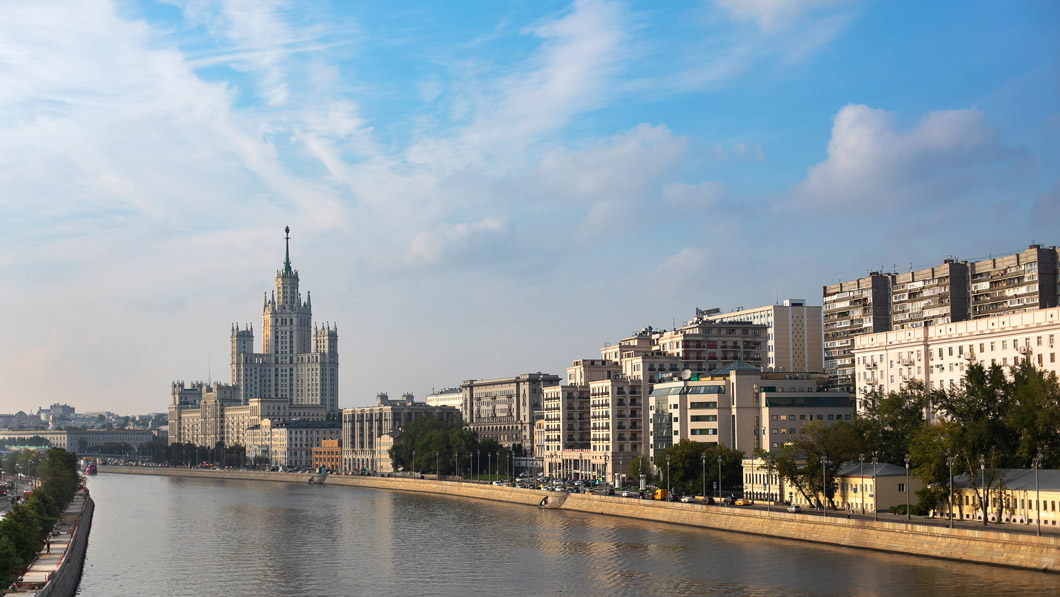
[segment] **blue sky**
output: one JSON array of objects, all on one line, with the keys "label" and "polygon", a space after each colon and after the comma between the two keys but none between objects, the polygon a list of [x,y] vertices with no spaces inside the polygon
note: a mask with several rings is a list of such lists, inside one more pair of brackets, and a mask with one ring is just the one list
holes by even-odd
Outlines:
[{"label": "blue sky", "polygon": [[292,227],[292,259],[313,299],[316,320],[340,326],[340,405],[367,405],[378,391],[424,393],[462,381],[538,370],[554,372],[645,325],[665,327],[689,318],[696,307],[752,307],[795,296],[819,305],[821,286],[880,268],[902,271],[954,257],[972,259],[1016,251],[1033,241],[1055,246],[1060,214],[1060,6],[1052,1],[930,2],[827,0],[323,3],[248,1],[108,2],[94,1],[6,5],[0,24],[0,213],[6,228],[0,251],[0,302],[7,313],[0,346],[0,411],[28,410],[55,402],[128,413],[165,410],[171,379],[228,381],[228,332],[233,322],[260,324],[260,302],[283,258],[283,226]]}]

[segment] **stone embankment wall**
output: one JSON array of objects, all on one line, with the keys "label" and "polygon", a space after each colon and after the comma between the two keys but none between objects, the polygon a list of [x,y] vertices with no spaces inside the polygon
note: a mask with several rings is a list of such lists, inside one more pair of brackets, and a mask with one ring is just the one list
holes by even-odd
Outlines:
[{"label": "stone embankment wall", "polygon": [[86,497],[84,506],[72,535],[63,560],[58,569],[54,572],[46,585],[37,593],[37,597],[71,597],[75,595],[81,578],[94,510],[94,503],[91,497]]},{"label": "stone embankment wall", "polygon": [[[352,486],[436,494],[537,506],[549,495],[549,507],[573,511],[653,521],[888,552],[1060,573],[1060,537],[1031,535],[998,531],[995,526],[989,530],[938,527],[900,522],[868,521],[839,516],[824,518],[810,515],[664,502],[582,494],[555,494],[534,490],[436,480],[348,476],[330,476],[325,484]],[[168,475],[307,483],[310,475],[230,471],[219,472],[176,469],[105,467],[100,472]]]}]

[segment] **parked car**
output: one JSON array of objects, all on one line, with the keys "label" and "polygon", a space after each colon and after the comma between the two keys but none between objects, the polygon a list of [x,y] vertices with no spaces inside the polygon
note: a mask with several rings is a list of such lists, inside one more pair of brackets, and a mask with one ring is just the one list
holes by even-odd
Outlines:
[{"label": "parked car", "polygon": [[792,504],[787,507],[787,511],[791,513],[797,513],[801,512],[801,508],[798,504]]},{"label": "parked car", "polygon": [[713,497],[707,496],[703,501],[703,503],[709,505],[713,505],[716,503]]}]

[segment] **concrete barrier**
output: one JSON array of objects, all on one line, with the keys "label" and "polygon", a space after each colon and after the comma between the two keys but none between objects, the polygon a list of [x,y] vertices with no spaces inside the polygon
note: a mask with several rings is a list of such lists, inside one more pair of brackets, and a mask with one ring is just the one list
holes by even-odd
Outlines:
[{"label": "concrete barrier", "polygon": [[[586,513],[652,521],[886,552],[1060,573],[1060,537],[1022,534],[1001,531],[942,527],[887,521],[875,522],[838,516],[825,518],[781,511],[769,512],[674,502],[661,502],[606,496],[544,492],[536,490],[428,479],[419,479],[334,475],[327,478],[326,484],[426,493],[538,506],[546,495],[551,496],[547,507]],[[100,472],[307,483],[311,475],[236,471],[205,471],[181,469],[116,467],[101,467]]]},{"label": "concrete barrier", "polygon": [[94,510],[94,503],[91,497],[86,496],[84,505],[72,534],[64,556],[60,565],[51,576],[48,582],[40,591],[36,593],[37,597],[70,597],[75,596],[82,574]]}]

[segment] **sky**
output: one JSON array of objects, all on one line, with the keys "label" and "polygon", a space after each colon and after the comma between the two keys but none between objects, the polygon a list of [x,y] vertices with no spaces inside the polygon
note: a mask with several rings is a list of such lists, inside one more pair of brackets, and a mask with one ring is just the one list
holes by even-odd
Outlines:
[{"label": "sky", "polygon": [[780,0],[359,2],[65,0],[3,3],[0,24],[0,412],[31,411],[56,402],[126,414],[166,411],[172,380],[228,381],[231,324],[252,324],[260,333],[262,301],[284,259],[284,226],[291,226],[291,258],[319,322],[339,326],[340,407],[371,405],[377,392],[425,394],[463,381],[541,371],[554,373],[645,326],[667,328],[692,318],[695,308],[750,308],[798,297],[820,305],[822,286],[877,270],[897,271],[1020,251],[1031,242],[1060,245],[1060,4],[1049,0],[941,1]]}]

